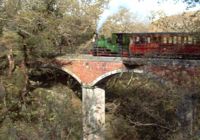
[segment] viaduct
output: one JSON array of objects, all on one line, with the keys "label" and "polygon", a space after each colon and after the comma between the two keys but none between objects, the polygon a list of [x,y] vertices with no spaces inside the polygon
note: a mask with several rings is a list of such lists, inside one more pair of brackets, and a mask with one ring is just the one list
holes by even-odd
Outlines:
[{"label": "viaduct", "polygon": [[192,60],[170,59],[166,59],[150,58],[152,59],[144,58],[132,58],[110,57],[100,57],[88,55],[65,55],[67,56],[58,57],[55,63],[57,67],[61,69],[73,77],[81,84],[82,88],[82,102],[83,124],[83,140],[104,140],[105,122],[105,91],[102,86],[106,79],[116,74],[126,72],[130,72],[148,75],[152,77],[161,76],[162,78],[163,72],[170,73],[170,71],[165,71],[167,67],[173,67],[180,68],[184,67],[189,72],[197,70],[200,65],[200,60]]}]

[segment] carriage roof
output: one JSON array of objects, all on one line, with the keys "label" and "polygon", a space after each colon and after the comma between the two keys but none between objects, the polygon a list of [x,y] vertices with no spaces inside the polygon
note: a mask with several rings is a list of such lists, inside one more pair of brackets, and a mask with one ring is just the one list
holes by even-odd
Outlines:
[{"label": "carriage roof", "polygon": [[200,35],[200,32],[136,32],[134,33],[112,33],[114,34],[121,35],[119,34],[130,36],[150,36],[148,35],[153,36],[166,36],[164,35],[168,36],[175,35],[179,36],[186,35]]}]

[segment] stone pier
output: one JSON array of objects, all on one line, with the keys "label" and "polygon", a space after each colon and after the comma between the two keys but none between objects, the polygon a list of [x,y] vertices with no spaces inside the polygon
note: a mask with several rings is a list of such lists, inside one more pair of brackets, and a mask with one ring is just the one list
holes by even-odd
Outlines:
[{"label": "stone pier", "polygon": [[105,90],[98,87],[84,87],[83,85],[82,90],[82,103],[83,121],[83,140],[104,140],[105,122]]}]

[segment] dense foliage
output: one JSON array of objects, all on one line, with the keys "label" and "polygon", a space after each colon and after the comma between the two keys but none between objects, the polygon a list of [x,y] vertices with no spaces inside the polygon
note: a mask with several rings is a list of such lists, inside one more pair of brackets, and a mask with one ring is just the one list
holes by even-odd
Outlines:
[{"label": "dense foliage", "polygon": [[[170,73],[171,78],[167,77],[167,74],[162,77],[158,77],[156,78],[134,74],[131,76],[135,78],[130,79],[130,75],[124,74],[120,76],[115,77],[108,82],[106,87],[107,93],[107,103],[106,107],[107,115],[107,139],[126,140],[132,139],[137,140],[198,140],[200,137],[199,132],[200,122],[199,120],[200,114],[199,110],[200,104],[199,105],[200,99],[200,84],[199,71],[197,75],[191,75],[186,72],[183,67],[183,69],[176,70]],[[167,82],[162,82],[164,80],[169,81]]]},{"label": "dense foliage", "polygon": [[153,21],[150,27],[150,31],[157,32],[175,32],[173,31],[180,32],[200,32],[200,10],[192,12],[187,12],[182,14],[170,16],[166,16],[165,14],[161,12],[162,13],[155,13],[154,17],[158,16],[161,18],[158,20],[153,20]]},{"label": "dense foliage", "polygon": [[[107,4],[109,0],[15,0],[0,0],[0,139],[18,139],[27,140],[36,139],[40,140],[47,139],[68,139],[72,140],[81,139],[82,135],[81,101],[80,98],[80,85],[74,81],[71,77],[65,74],[61,71],[52,67],[52,62],[55,57],[67,53],[73,53],[89,46],[93,33],[96,29],[96,23],[103,9]],[[127,75],[120,77],[115,77],[108,82],[106,86],[107,96],[107,103],[106,107],[107,115],[107,139],[141,140],[184,140],[182,138],[198,140],[200,123],[199,101],[200,83],[198,77],[192,77],[185,75],[184,71],[177,71],[172,77],[177,75],[186,79],[178,87],[176,82],[171,85],[163,85],[163,83],[148,78],[135,75]],[[118,13],[110,17],[103,28],[102,33],[107,35],[111,32],[144,31],[148,30],[148,26],[135,22],[136,18],[125,9],[121,9]],[[192,15],[187,20],[183,19],[183,25],[179,26],[182,30],[185,26],[191,30],[199,29],[199,18]],[[168,28],[172,29],[177,27],[171,22],[165,22],[169,19],[164,18],[159,21],[159,25],[156,21],[156,27]],[[186,2],[197,5],[200,1],[193,0]],[[188,113],[190,118],[186,121]],[[186,106],[185,108],[181,109],[182,106]]]},{"label": "dense foliage", "polygon": [[52,67],[52,61],[55,57],[64,53],[74,53],[81,44],[86,44],[91,38],[95,29],[95,24],[98,16],[107,2],[103,0],[95,1],[96,2],[83,0],[79,1],[74,0],[70,1],[66,0],[4,0],[0,2],[0,98],[1,102],[0,107],[0,139],[79,139],[82,137],[81,132],[82,132],[80,112],[80,99],[75,108],[71,106],[73,100],[76,100],[70,89],[57,84],[58,83],[57,79],[61,79],[65,81],[64,86],[71,81],[67,78],[59,78],[60,72]]}]

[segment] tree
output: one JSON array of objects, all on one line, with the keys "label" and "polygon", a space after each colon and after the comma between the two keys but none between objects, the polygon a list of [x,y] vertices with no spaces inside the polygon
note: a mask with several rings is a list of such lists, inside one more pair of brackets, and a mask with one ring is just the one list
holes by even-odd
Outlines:
[{"label": "tree", "polygon": [[[26,114],[22,111],[33,107],[31,105],[38,101],[32,100],[35,90],[39,88],[33,83],[39,83],[37,82],[43,78],[45,74],[45,79],[52,79],[48,77],[54,77],[54,73],[58,72],[50,66],[55,57],[64,53],[68,50],[69,54],[75,52],[78,47],[91,39],[92,35],[96,28],[96,21],[99,15],[102,11],[102,7],[104,7],[108,0],[95,0],[97,1],[83,0],[79,1],[75,0],[70,1],[66,0],[2,0],[0,4],[0,78],[1,76],[0,83],[1,89],[5,89],[7,95],[4,97],[5,103],[0,104],[0,125],[8,118],[14,122],[16,120],[30,121],[30,115],[33,112],[27,112]],[[71,133],[72,130],[67,130],[66,134]],[[44,86],[42,84],[38,86]],[[73,48],[73,51],[70,49]]]},{"label": "tree", "polygon": [[125,8],[121,8],[118,13],[114,14],[113,16],[109,17],[105,24],[103,25],[102,29],[101,34],[108,36],[112,33],[115,32],[143,32],[147,31],[147,25],[144,24],[146,23],[142,23],[138,21],[137,22],[137,17],[127,9]]},{"label": "tree", "polygon": [[[180,1],[186,3],[188,6],[188,8],[194,7],[199,5],[200,3],[200,1],[198,0],[174,0],[174,2],[176,2]],[[158,0],[158,2],[161,2],[166,1],[168,0]]]},{"label": "tree", "polygon": [[189,7],[194,7],[200,4],[200,1],[198,0],[181,0],[186,3],[187,3]]},{"label": "tree", "polygon": [[160,19],[156,20],[153,20],[152,24],[151,22],[150,30],[153,31],[170,32],[176,31],[177,32],[199,32],[200,30],[200,11],[194,11],[196,12],[192,12],[184,13],[179,15],[169,16],[169,17],[165,15],[160,16]]}]

